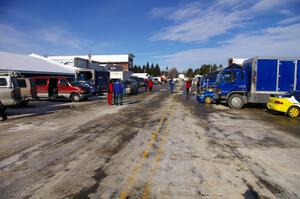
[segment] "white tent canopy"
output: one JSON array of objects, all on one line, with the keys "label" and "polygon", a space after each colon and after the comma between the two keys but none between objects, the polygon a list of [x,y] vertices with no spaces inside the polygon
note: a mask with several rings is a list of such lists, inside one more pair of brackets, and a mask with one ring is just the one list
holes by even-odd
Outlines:
[{"label": "white tent canopy", "polygon": [[51,62],[48,60],[44,60],[47,58],[39,57],[36,55],[30,55],[32,56],[4,52],[0,52],[0,71],[15,71],[29,73],[34,73],[53,74],[57,74],[74,75],[75,71],[76,68],[69,66],[64,65],[57,63]]}]

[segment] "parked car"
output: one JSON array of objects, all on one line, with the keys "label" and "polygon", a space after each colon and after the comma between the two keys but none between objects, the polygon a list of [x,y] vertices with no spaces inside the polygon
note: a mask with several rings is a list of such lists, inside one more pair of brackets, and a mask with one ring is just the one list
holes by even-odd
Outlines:
[{"label": "parked car", "polygon": [[39,98],[49,99],[64,98],[69,99],[76,102],[87,99],[91,95],[89,89],[84,86],[80,83],[73,83],[71,84],[66,77],[58,76],[60,77],[52,77],[48,76],[50,77],[34,77],[32,78],[36,84],[37,92]]},{"label": "parked car", "polygon": [[214,102],[216,102],[215,93],[212,91],[206,91],[203,93],[199,93],[201,94],[197,95],[197,99],[200,103],[211,104]]},{"label": "parked car", "polygon": [[29,101],[37,100],[38,99],[37,94],[37,90],[34,81],[30,78],[17,78],[17,80],[20,90],[21,96],[23,100],[22,104],[24,105],[28,104]]},{"label": "parked car", "polygon": [[300,91],[295,91],[293,92],[287,93],[283,95],[275,95],[270,97],[268,102],[267,104],[267,108],[274,111],[281,112],[285,113],[288,117],[295,118],[300,116]]},{"label": "parked car", "polygon": [[21,95],[20,93],[20,89],[14,73],[8,72],[1,72],[0,75],[0,99],[3,105],[3,106],[8,107],[6,106],[11,106],[20,104],[22,101]]},{"label": "parked car", "polygon": [[161,84],[161,78],[159,77],[152,77],[153,83],[157,85],[157,84]]},{"label": "parked car", "polygon": [[128,79],[130,80],[126,80],[124,81],[126,88],[126,94],[138,94],[138,87],[139,89],[138,84],[135,80],[131,79]]}]

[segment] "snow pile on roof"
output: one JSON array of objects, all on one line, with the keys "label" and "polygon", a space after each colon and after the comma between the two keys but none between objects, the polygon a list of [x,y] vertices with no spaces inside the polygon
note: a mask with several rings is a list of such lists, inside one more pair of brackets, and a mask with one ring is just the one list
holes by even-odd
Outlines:
[{"label": "snow pile on roof", "polygon": [[[114,63],[119,62],[117,63],[128,62],[129,60],[129,58],[133,58],[135,56],[131,54],[125,54],[123,55],[91,55],[91,60],[94,61],[104,63]],[[86,59],[89,60],[89,56],[87,55],[74,55],[70,56],[50,56],[47,58],[54,60],[64,60],[73,59],[77,57],[78,58]]]},{"label": "snow pile on roof", "polygon": [[0,70],[5,71],[15,71],[33,73],[37,73],[58,74],[74,74],[75,68],[56,63],[52,63],[47,60],[47,61],[40,57],[30,56],[18,54],[4,52],[0,52]]},{"label": "snow pile on roof", "polygon": [[29,56],[41,59],[51,63],[59,66],[60,67],[67,69],[65,70],[70,70],[74,71],[74,69],[78,69],[76,67],[74,68],[73,66],[62,64],[61,62],[54,60],[52,60],[46,57],[33,53],[29,55]]},{"label": "snow pile on roof", "polygon": [[244,61],[248,59],[246,58],[234,58],[232,57],[228,59],[228,63],[229,62],[232,64],[243,65]]}]

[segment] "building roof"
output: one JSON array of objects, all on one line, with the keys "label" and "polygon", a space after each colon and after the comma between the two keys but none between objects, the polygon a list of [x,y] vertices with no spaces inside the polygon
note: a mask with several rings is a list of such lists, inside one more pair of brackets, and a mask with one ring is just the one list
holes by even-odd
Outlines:
[{"label": "building roof", "polygon": [[47,60],[48,59],[37,55],[31,55],[31,56],[12,53],[4,52],[0,52],[0,70],[5,71],[15,71],[31,73],[57,74],[65,74],[67,75],[74,74],[75,70],[75,68],[73,67],[64,65]]},{"label": "building roof", "polygon": [[[96,61],[102,63],[117,63],[128,62],[130,57],[132,60],[135,56],[132,54],[122,54],[120,55],[91,55],[91,59],[92,61]],[[73,59],[77,57],[80,58],[87,59],[87,60],[89,59],[89,55],[73,55],[69,56],[48,56],[49,59],[56,60],[64,60]]]}]

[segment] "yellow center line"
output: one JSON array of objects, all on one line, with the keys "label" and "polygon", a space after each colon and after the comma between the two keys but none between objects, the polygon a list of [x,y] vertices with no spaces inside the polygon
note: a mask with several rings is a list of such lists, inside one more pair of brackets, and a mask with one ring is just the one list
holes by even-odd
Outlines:
[{"label": "yellow center line", "polygon": [[157,138],[158,135],[162,128],[162,126],[164,122],[166,119],[166,114],[163,114],[163,115],[160,120],[157,130],[151,134],[151,138],[148,142],[148,148],[145,150],[144,150],[140,160],[139,164],[133,167],[133,170],[131,174],[128,178],[127,182],[127,186],[125,188],[121,193],[119,197],[119,199],[126,199],[130,190],[131,190],[136,180],[137,176],[139,173],[145,162],[145,161],[149,156],[149,151],[153,145],[153,144]]},{"label": "yellow center line", "polygon": [[[166,124],[166,127],[164,131],[161,135],[160,140],[160,145],[158,149],[157,148],[157,152],[158,154],[152,159],[155,160],[157,162],[159,162],[161,159],[162,154],[163,156],[164,149],[163,151],[164,146],[167,141],[169,130],[171,119],[172,118],[173,118],[174,111],[172,112],[171,112],[169,116],[169,120]],[[149,177],[147,182],[144,187],[142,198],[143,199],[148,199],[150,195],[151,186],[153,177],[155,174],[157,170],[157,167],[155,163],[154,164],[153,168],[149,169]]]}]

